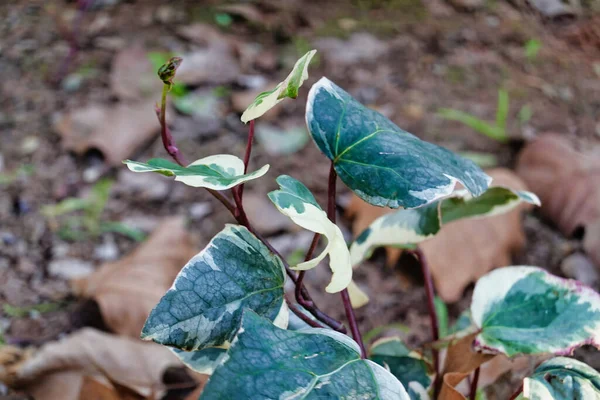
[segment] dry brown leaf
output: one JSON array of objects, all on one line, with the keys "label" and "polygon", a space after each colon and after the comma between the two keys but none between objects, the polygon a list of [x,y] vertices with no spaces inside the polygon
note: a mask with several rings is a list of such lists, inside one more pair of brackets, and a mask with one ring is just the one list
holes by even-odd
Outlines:
[{"label": "dry brown leaf", "polygon": [[163,85],[147,55],[147,50],[139,44],[120,50],[113,60],[110,75],[110,84],[111,90],[119,99],[136,100],[143,98],[151,98],[155,100],[160,98],[161,90]]},{"label": "dry brown leaf", "polygon": [[[443,226],[436,236],[421,243],[420,246],[426,257],[430,267],[439,296],[446,302],[454,302],[460,299],[466,286],[493,269],[511,264],[511,255],[521,249],[525,242],[520,213],[528,205],[523,205],[505,214],[483,218],[458,220]],[[347,215],[354,216],[353,231],[356,236],[378,217],[393,210],[371,206],[354,197],[348,208]],[[498,168],[486,172],[493,177],[492,186],[497,185],[506,186],[516,190],[526,190],[526,184],[508,169]],[[402,252],[399,248],[386,248],[388,266],[395,267]]]},{"label": "dry brown leaf", "polygon": [[584,247],[596,264],[600,266],[600,158],[597,151],[582,152],[575,150],[567,139],[557,134],[544,134],[526,146],[519,156],[517,167],[517,173],[540,198],[542,202],[541,212],[554,222],[565,235],[571,236],[583,228],[585,233],[584,240]]},{"label": "dry brown leaf", "polygon": [[466,398],[454,388],[473,371],[484,363],[493,359],[495,355],[481,353],[473,350],[473,341],[478,333],[474,333],[460,339],[452,344],[448,349],[446,354],[445,363],[442,374],[443,378],[443,383],[439,398],[442,400],[463,400]]},{"label": "dry brown leaf", "polygon": [[76,295],[97,300],[107,326],[114,332],[132,337],[138,338],[146,318],[151,310],[170,287],[177,274],[196,252],[191,235],[186,231],[184,218],[174,217],[162,222],[147,240],[131,253],[118,261],[104,264],[92,274],[85,278],[71,281]]},{"label": "dry brown leaf", "polygon": [[118,166],[143,144],[149,141],[159,132],[160,128],[154,110],[155,100],[150,99],[134,104],[120,104],[110,107],[102,105],[92,105],[69,112],[56,123],[55,129],[62,138],[62,144],[64,148],[80,155],[84,154],[93,149],[100,151],[106,161],[113,166]]},{"label": "dry brown leaf", "polygon": [[177,357],[166,347],[153,343],[108,334],[89,328],[85,328],[59,341],[46,344],[36,351],[23,351],[21,360],[0,366],[0,379],[9,385],[27,391],[36,392],[36,400],[78,400],[83,389],[85,376],[91,378],[114,390],[120,400],[128,400],[136,398],[132,392],[144,398],[151,396],[158,399],[165,390],[162,380],[164,372],[168,367],[182,365]]}]

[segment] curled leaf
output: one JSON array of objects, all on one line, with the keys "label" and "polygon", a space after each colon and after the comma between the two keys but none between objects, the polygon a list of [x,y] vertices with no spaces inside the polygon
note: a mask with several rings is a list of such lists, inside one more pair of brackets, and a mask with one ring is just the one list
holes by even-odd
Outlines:
[{"label": "curled leaf", "polygon": [[175,76],[176,72],[178,68],[181,64],[183,60],[181,57],[172,57],[168,62],[162,65],[157,72],[159,77],[163,82],[164,84],[169,86],[169,89],[173,84],[173,80]]},{"label": "curled leaf", "polygon": [[308,188],[296,179],[286,175],[281,175],[277,179],[280,189],[269,193],[269,197],[279,211],[290,218],[298,225],[305,229],[321,234],[327,238],[328,244],[321,254],[310,260],[298,264],[292,268],[300,271],[315,268],[325,257],[329,254],[329,265],[333,274],[330,284],[325,288],[328,293],[336,293],[348,287],[352,278],[352,269],[350,263],[350,255],[342,233],[339,227],[328,219],[327,215],[321,208]]},{"label": "curled leaf", "polygon": [[588,343],[600,348],[600,294],[576,281],[556,277],[537,267],[515,266],[497,269],[482,277],[476,284],[471,305],[472,320],[481,330],[475,341],[476,347],[490,353],[503,353],[509,356],[520,354],[541,354],[548,353],[560,355],[570,354],[575,348]]},{"label": "curled leaf", "polygon": [[253,172],[244,175],[244,162],[236,156],[223,154],[206,157],[195,161],[186,167],[181,166],[167,160],[161,159],[153,159],[149,160],[145,163],[128,160],[123,161],[132,172],[155,172],[167,176],[175,176],[175,180],[193,187],[202,187],[217,190],[225,190],[251,180],[256,179],[265,175],[269,168],[268,164]]},{"label": "curled leaf", "polygon": [[312,58],[315,54],[317,50],[311,50],[297,61],[289,75],[272,90],[260,93],[248,107],[241,116],[241,121],[245,123],[258,118],[287,97],[294,99],[298,96],[298,92],[299,88],[308,77],[308,67]]}]

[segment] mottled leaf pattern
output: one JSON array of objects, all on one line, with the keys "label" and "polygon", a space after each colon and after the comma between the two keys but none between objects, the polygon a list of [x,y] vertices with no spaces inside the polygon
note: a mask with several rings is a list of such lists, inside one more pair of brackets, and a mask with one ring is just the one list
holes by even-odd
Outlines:
[{"label": "mottled leaf pattern", "polygon": [[473,197],[465,190],[457,190],[450,196],[416,209],[407,209],[384,215],[375,220],[367,229],[360,234],[352,244],[350,249],[352,265],[356,266],[370,255],[374,248],[382,246],[392,246],[409,248],[437,234],[443,225],[458,219],[491,216],[507,212],[523,202],[539,205],[539,199],[532,193],[524,191],[514,191],[508,188],[497,186],[490,188],[478,197]]},{"label": "mottled leaf pattern", "polygon": [[303,82],[308,78],[308,67],[317,50],[311,50],[298,60],[294,66],[290,74],[272,90],[260,93],[244,112],[241,117],[242,122],[246,123],[259,117],[283,100],[287,97],[295,99],[298,95],[298,91]]},{"label": "mottled leaf pattern", "polygon": [[215,370],[201,397],[202,400],[223,399],[295,399],[318,400],[350,399],[409,400],[408,396],[401,383],[389,372],[372,361],[360,359],[360,352],[356,343],[346,336],[331,330],[323,329],[312,329],[294,332],[277,328],[269,321],[250,311],[245,311],[241,328],[228,353],[227,361]]},{"label": "mottled leaf pattern", "polygon": [[325,288],[328,293],[336,293],[346,288],[351,283],[352,271],[349,252],[341,231],[339,227],[328,219],[327,215],[318,204],[309,189],[296,179],[286,175],[281,175],[277,179],[280,189],[269,193],[269,197],[281,213],[289,217],[297,224],[303,228],[321,234],[327,238],[328,244],[321,254],[310,260],[300,263],[292,268],[299,270],[306,270],[314,268],[329,254],[329,266],[333,273],[331,283]]},{"label": "mottled leaf pattern", "polygon": [[132,172],[155,172],[167,176],[175,176],[175,180],[182,182],[188,186],[209,188],[215,190],[225,190],[251,180],[256,179],[266,174],[269,168],[268,164],[255,171],[244,175],[244,164],[242,160],[235,156],[231,155],[222,154],[207,157],[198,160],[185,167],[180,166],[167,160],[161,159],[153,159],[149,160],[145,163],[128,160],[124,162]]},{"label": "mottled leaf pattern", "polygon": [[460,182],[475,196],[483,194],[492,179],[472,162],[436,145],[425,142],[398,127],[382,115],[362,105],[346,92],[326,78],[322,78],[310,90],[306,110],[307,125],[314,140],[322,152],[334,162],[335,168],[342,181],[362,199],[377,206],[413,208],[427,204],[452,193],[456,182]]},{"label": "mottled leaf pattern", "polygon": [[429,398],[427,391],[432,382],[431,376],[432,372],[431,368],[419,353],[409,350],[399,337],[391,337],[378,340],[374,343],[370,349],[369,359],[388,369],[403,385],[406,389],[411,400],[428,400]]},{"label": "mottled leaf pattern", "polygon": [[517,399],[538,400],[571,400],[575,399],[586,400],[596,400],[600,399],[600,374],[595,370],[586,364],[575,359],[564,357],[557,357],[546,361],[539,366],[534,372],[532,376],[524,379],[523,386],[523,392]]},{"label": "mottled leaf pattern", "polygon": [[282,261],[251,233],[244,226],[228,225],[213,238],[206,248],[190,260],[177,276],[172,287],[151,312],[142,331],[143,339],[189,351],[213,347],[226,347],[234,337],[239,325],[243,309],[248,308],[273,321],[278,326],[287,327],[288,311],[283,296],[285,273]]},{"label": "mottled leaf pattern", "polygon": [[176,348],[172,349],[182,362],[190,368],[195,371],[202,374],[211,375],[216,368],[226,360],[227,349],[214,347],[211,347],[200,350],[192,351],[185,351]]},{"label": "mottled leaf pattern", "polygon": [[481,330],[475,341],[475,347],[487,352],[502,353],[511,356],[518,354],[534,354],[551,353],[559,355],[569,355],[576,347],[586,344],[600,346],[600,294],[576,281],[556,277],[537,267],[518,266],[497,269],[480,278],[475,287],[471,307],[472,320]]}]

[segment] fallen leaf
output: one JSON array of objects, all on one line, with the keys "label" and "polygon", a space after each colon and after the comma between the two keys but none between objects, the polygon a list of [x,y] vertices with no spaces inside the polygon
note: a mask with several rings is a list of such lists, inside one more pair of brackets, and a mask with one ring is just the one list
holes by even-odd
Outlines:
[{"label": "fallen leaf", "polygon": [[[162,382],[164,372],[168,367],[181,365],[177,357],[168,348],[155,344],[105,333],[89,328],[85,328],[59,341],[46,344],[36,351],[22,350],[18,360],[0,365],[0,379],[10,386],[29,392],[36,393],[35,400],[66,400],[91,399],[87,396],[82,398],[83,388],[92,386],[102,395],[99,399],[111,399],[128,400],[138,398],[158,398],[167,390]],[[99,387],[88,379],[92,379],[110,390]],[[107,398],[111,388],[114,396]]]},{"label": "fallen leaf", "polygon": [[536,9],[545,17],[554,18],[562,16],[571,16],[575,15],[573,8],[564,2],[560,0],[529,0],[529,3]]},{"label": "fallen leaf", "polygon": [[196,253],[191,236],[186,230],[183,218],[173,217],[166,220],[159,225],[148,239],[130,254],[115,262],[104,264],[91,275],[83,279],[71,281],[73,289],[77,295],[96,300],[100,307],[104,320],[111,330],[122,335],[138,338],[146,319],[150,312],[169,288],[179,271]]},{"label": "fallen leaf", "polygon": [[449,347],[446,354],[445,363],[442,374],[443,378],[442,386],[439,398],[445,400],[463,400],[466,398],[459,392],[455,388],[458,384],[479,366],[495,357],[495,355],[480,353],[473,350],[473,342],[478,333],[473,333],[458,340]]},{"label": "fallen leaf", "polygon": [[591,258],[600,266],[600,160],[597,149],[581,152],[576,150],[567,139],[557,134],[544,134],[526,146],[519,156],[517,164],[517,173],[540,198],[542,202],[541,212],[558,226],[562,233],[568,236],[574,236],[583,229],[584,235],[584,248]]},{"label": "fallen leaf", "polygon": [[292,127],[282,129],[270,124],[259,124],[256,128],[256,134],[259,145],[261,145],[269,155],[276,156],[293,154],[301,150],[309,142],[309,137],[305,127],[300,126]]},{"label": "fallen leaf", "polygon": [[62,139],[63,147],[79,155],[83,155],[93,149],[100,151],[104,158],[110,165],[117,166],[143,144],[151,140],[161,130],[154,111],[155,100],[150,99],[134,104],[125,104],[121,103],[111,107],[97,104],[74,110],[62,117],[55,125],[55,129]]},{"label": "fallen leaf", "polygon": [[[454,302],[460,299],[466,286],[494,268],[510,265],[511,255],[521,249],[525,242],[521,224],[521,211],[528,206],[522,205],[507,213],[486,218],[456,220],[443,226],[437,235],[422,242],[420,246],[426,257],[439,295],[445,302]],[[373,207],[355,198],[351,202],[347,210],[346,215],[355,217],[353,224],[353,231],[356,236],[365,229],[377,218],[394,210]],[[527,190],[526,186],[517,176],[507,169],[494,169],[486,172],[494,179],[492,185],[509,187],[514,190]],[[401,249],[386,247],[387,265],[392,268],[396,265],[402,253]],[[465,247],[465,238],[469,239],[469,245]]]},{"label": "fallen leaf", "polygon": [[146,49],[137,43],[136,45],[120,50],[114,58],[112,63],[110,75],[110,84],[111,90],[118,98],[128,100],[136,100],[144,98],[158,99],[160,95],[163,84],[158,77],[149,58],[148,59]]}]

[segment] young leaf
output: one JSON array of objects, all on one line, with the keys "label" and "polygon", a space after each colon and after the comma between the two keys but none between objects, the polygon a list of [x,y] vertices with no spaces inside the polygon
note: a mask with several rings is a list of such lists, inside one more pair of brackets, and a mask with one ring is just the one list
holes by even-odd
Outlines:
[{"label": "young leaf", "polygon": [[352,265],[355,266],[368,257],[374,248],[382,246],[393,246],[409,248],[437,234],[443,225],[455,220],[466,218],[483,217],[501,214],[509,211],[523,202],[539,205],[540,201],[534,193],[523,191],[516,191],[500,186],[490,188],[478,197],[472,197],[464,190],[455,191],[451,196],[417,209],[407,209],[384,215],[375,220],[366,230],[361,233],[351,245],[350,250]]},{"label": "young leaf", "polygon": [[430,400],[426,390],[432,384],[432,368],[423,358],[420,354],[407,348],[403,341],[398,337],[391,337],[378,340],[371,346],[369,359],[386,368],[400,381],[406,389],[411,400]]},{"label": "young leaf", "polygon": [[312,58],[315,54],[317,50],[311,50],[297,61],[289,75],[272,90],[260,93],[244,112],[241,117],[241,121],[246,123],[259,117],[272,108],[277,104],[287,97],[294,99],[298,96],[298,91],[303,82],[308,78],[308,67]]},{"label": "young leaf", "polygon": [[283,298],[283,288],[285,277],[285,271],[282,261],[268,250],[266,246],[244,227],[233,225],[229,225],[213,238],[206,248],[190,260],[177,276],[172,287],[163,297],[150,314],[142,331],[142,338],[189,351],[213,347],[227,347],[238,329],[243,309],[249,308],[273,321],[276,325],[286,328],[288,319],[287,306]]},{"label": "young leaf", "polygon": [[222,154],[206,157],[198,160],[185,167],[180,166],[167,160],[161,159],[153,159],[149,160],[145,163],[128,160],[123,161],[132,172],[155,172],[167,176],[175,176],[175,180],[182,182],[188,186],[209,188],[215,190],[225,190],[251,180],[256,179],[265,175],[269,168],[268,164],[253,172],[244,175],[244,164],[242,160],[235,156],[231,155]]},{"label": "young leaf", "polygon": [[363,106],[342,89],[326,78],[322,78],[310,89],[306,110],[306,121],[311,135],[322,152],[333,161],[336,170],[342,181],[362,199],[377,206],[414,208],[427,204],[452,193],[456,182],[460,182],[472,193],[477,196],[486,190],[492,179],[472,162],[436,145],[422,141],[411,134],[399,128],[384,116]]},{"label": "young leaf", "polygon": [[550,399],[559,400],[584,399],[600,399],[600,374],[595,370],[586,364],[575,359],[563,357],[557,357],[546,361],[539,366],[534,372],[532,376],[524,379],[523,386],[523,392],[517,399],[540,400]]},{"label": "young leaf", "polygon": [[509,97],[508,92],[502,89],[498,89],[498,97],[496,117],[496,126],[502,131],[506,141],[506,126],[509,110]]},{"label": "young leaf", "polygon": [[503,353],[509,356],[520,354],[536,354],[551,353],[559,355],[570,354],[576,347],[586,344],[600,347],[600,295],[592,289],[587,287],[576,281],[556,277],[537,267],[518,266],[498,269],[487,274],[478,281],[475,287],[471,307],[472,320],[481,330],[475,341],[475,347],[491,353]]},{"label": "young leaf", "polygon": [[201,350],[191,351],[186,351],[175,348],[172,349],[175,354],[183,363],[191,369],[201,374],[210,375],[214,372],[214,370],[226,360],[227,350],[223,348],[210,347]]},{"label": "young leaf", "polygon": [[329,265],[333,274],[331,282],[325,289],[330,293],[336,293],[348,287],[352,278],[352,269],[350,263],[350,255],[342,233],[339,227],[328,219],[327,215],[321,208],[308,188],[296,179],[286,175],[281,175],[276,179],[281,189],[268,193],[269,197],[281,213],[289,217],[295,223],[305,229],[321,234],[327,238],[328,244],[321,254],[310,260],[300,263],[292,268],[298,270],[307,270],[315,267],[329,254]]},{"label": "young leaf", "polygon": [[346,336],[331,330],[321,329],[312,329],[296,332],[278,329],[271,322],[248,310],[244,312],[241,328],[228,353],[227,361],[216,369],[204,390],[200,400],[225,399],[332,399],[350,398],[392,400],[409,400],[408,395],[400,382],[386,370],[370,360],[361,360],[358,345]]}]

